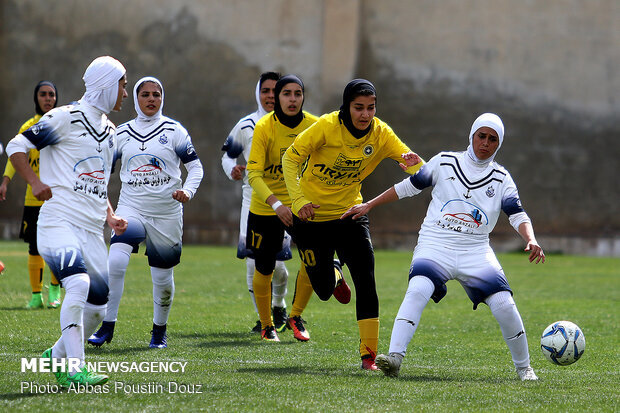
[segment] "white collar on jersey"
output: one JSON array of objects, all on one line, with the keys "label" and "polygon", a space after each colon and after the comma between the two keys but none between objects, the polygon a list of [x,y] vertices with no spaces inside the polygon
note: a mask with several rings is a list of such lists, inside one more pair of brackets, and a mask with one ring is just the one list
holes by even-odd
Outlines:
[{"label": "white collar on jersey", "polygon": [[[164,96],[164,90],[163,86],[159,80],[154,77],[148,76],[144,77],[137,81],[133,89],[133,94],[134,104],[135,110],[137,114],[137,121],[144,122],[153,122],[159,120],[163,116]],[[161,89],[161,105],[157,113],[151,116],[146,116],[140,108],[138,101],[138,92],[137,90],[140,85],[147,81],[156,83]]]},{"label": "white collar on jersey", "polygon": [[110,56],[101,56],[92,61],[86,70],[83,77],[86,90],[82,98],[87,103],[105,113],[109,113],[114,109],[118,96],[118,88],[120,79],[125,75],[126,71],[123,65],[117,60]]},{"label": "white collar on jersey", "polygon": [[[472,125],[469,136],[469,144],[467,151],[468,158],[477,166],[486,168],[484,167],[491,163],[502,145],[504,136],[504,126],[502,121],[497,114],[490,113],[484,113],[477,118]],[[498,134],[499,140],[499,144],[494,154],[487,159],[481,160],[477,158],[474,152],[472,144],[473,136],[476,131],[483,127],[488,127],[494,130]]]}]

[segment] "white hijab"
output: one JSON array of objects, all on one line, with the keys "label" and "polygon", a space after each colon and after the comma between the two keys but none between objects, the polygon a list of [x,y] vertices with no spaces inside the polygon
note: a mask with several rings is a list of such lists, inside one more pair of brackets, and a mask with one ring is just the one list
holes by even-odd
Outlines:
[{"label": "white hijab", "polygon": [[[152,122],[158,120],[163,116],[164,96],[164,90],[163,86],[159,80],[154,77],[148,76],[140,79],[135,85],[133,89],[133,94],[134,104],[135,110],[137,114],[137,120],[143,122]],[[155,83],[160,86],[161,92],[161,104],[159,108],[158,112],[151,116],[146,116],[140,108],[138,101],[138,90],[139,86],[146,82],[151,82]]]},{"label": "white hijab", "polygon": [[85,84],[86,90],[82,98],[85,102],[107,114],[112,111],[116,103],[118,96],[118,88],[120,79],[125,75],[126,70],[122,64],[117,60],[110,56],[102,56],[95,59],[87,68],[84,74],[83,79]]},{"label": "white hijab", "polygon": [[[478,166],[486,166],[493,160],[500,148],[503,142],[504,132],[504,126],[502,121],[497,114],[489,113],[484,113],[477,118],[472,125],[469,136],[469,145],[467,149],[467,153],[470,159]],[[499,144],[495,152],[488,159],[482,160],[478,159],[475,154],[472,145],[473,137],[476,131],[483,127],[488,127],[494,130],[498,134],[499,140]]]},{"label": "white hijab", "polygon": [[259,116],[259,118],[262,117],[268,113],[263,107],[261,103],[260,96],[261,83],[259,78],[259,80],[256,86],[255,92],[255,96],[258,106],[258,108],[257,112]]}]

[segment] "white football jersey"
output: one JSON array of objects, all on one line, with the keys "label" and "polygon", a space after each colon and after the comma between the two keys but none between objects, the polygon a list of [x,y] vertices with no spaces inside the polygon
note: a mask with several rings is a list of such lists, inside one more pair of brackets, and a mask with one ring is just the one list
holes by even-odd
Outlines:
[{"label": "white football jersey", "polygon": [[[246,116],[240,120],[231,131],[224,144],[221,150],[225,151],[222,164],[227,175],[230,175],[230,170],[225,170],[230,168],[230,164],[234,165],[238,157],[242,155],[246,164],[249,157],[255,125],[266,112],[263,110],[259,110]],[[248,197],[248,202],[251,197],[251,187],[248,181],[247,171],[243,179],[243,198]],[[232,163],[223,161],[227,158],[235,161]]]},{"label": "white football jersey", "polygon": [[117,136],[117,151],[114,159],[121,159],[120,170],[120,177],[122,184],[118,205],[126,205],[140,211],[145,215],[164,217],[182,212],[182,204],[171,197],[175,190],[182,189],[182,181],[180,163],[187,163],[198,159],[197,155],[188,132],[179,122],[162,115],[156,122],[143,122],[135,119],[123,124],[118,127]]},{"label": "white football jersey", "polygon": [[488,244],[489,235],[495,226],[502,210],[509,216],[523,212],[516,185],[506,169],[494,161],[481,170],[474,165],[465,152],[442,152],[435,156],[414,175],[394,186],[400,197],[416,195],[425,187],[432,186],[432,198],[419,234],[418,244],[432,244],[457,249],[464,249]]},{"label": "white football jersey", "polygon": [[105,222],[108,203],[107,190],[115,148],[115,126],[104,113],[84,102],[80,101],[75,104],[52,109],[43,116],[40,121],[22,134],[40,150],[40,180],[52,189],[52,198],[45,202],[41,208],[38,222],[53,222],[59,218],[66,220],[91,232],[101,233]]}]

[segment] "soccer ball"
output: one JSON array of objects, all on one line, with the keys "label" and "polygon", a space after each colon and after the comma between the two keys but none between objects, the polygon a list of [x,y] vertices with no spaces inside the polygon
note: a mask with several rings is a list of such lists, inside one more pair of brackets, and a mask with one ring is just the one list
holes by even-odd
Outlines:
[{"label": "soccer ball", "polygon": [[544,356],[551,362],[558,365],[569,365],[577,361],[583,354],[585,350],[585,338],[583,333],[577,325],[569,321],[557,321],[548,326],[542,333],[541,342],[541,349]]}]

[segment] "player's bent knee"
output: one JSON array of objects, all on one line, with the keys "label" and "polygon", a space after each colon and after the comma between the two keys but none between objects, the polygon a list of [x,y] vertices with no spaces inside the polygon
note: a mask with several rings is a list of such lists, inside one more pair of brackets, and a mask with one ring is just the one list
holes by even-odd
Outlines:
[{"label": "player's bent knee", "polygon": [[333,295],[333,291],[322,290],[316,291],[315,289],[315,292],[321,301],[328,301],[331,296]]},{"label": "player's bent knee", "polygon": [[90,278],[90,285],[87,298],[87,302],[94,305],[105,305],[108,301],[109,289],[107,284],[105,280],[98,274],[89,274]]},{"label": "player's bent knee", "polygon": [[273,273],[275,266],[275,259],[271,260],[255,259],[255,270],[264,275],[268,275]]}]

